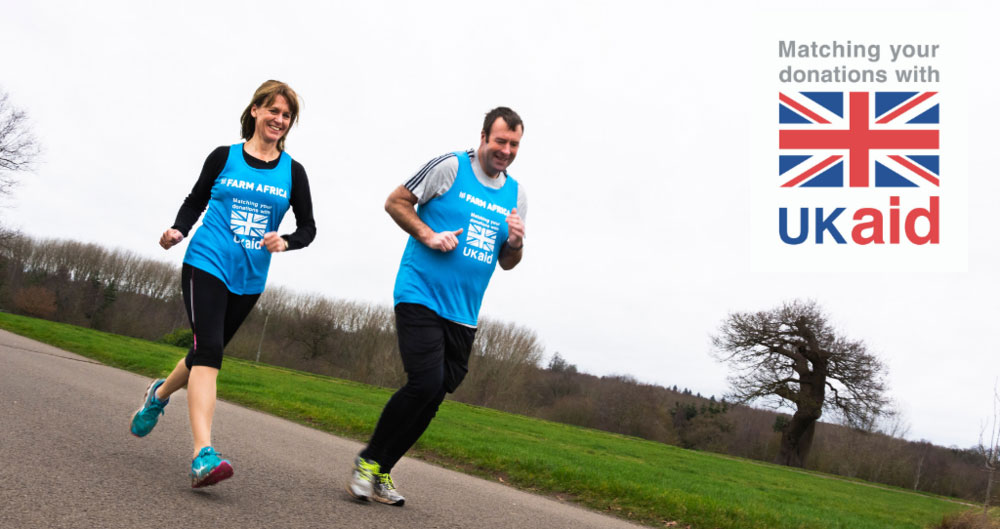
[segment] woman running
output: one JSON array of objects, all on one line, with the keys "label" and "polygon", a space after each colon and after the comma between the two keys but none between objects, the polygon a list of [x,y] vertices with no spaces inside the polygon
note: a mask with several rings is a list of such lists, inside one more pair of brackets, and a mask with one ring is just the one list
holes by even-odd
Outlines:
[{"label": "woman running", "polygon": [[[194,345],[166,378],[154,380],[147,388],[142,407],[132,417],[131,434],[143,438],[154,428],[172,394],[186,385],[194,448],[190,476],[194,488],[212,485],[233,476],[232,464],[212,448],[211,431],[216,399],[216,383],[223,356],[223,349],[248,315],[264,289],[271,254],[302,248],[312,243],[316,231],[308,182],[304,167],[283,151],[287,133],[298,117],[299,103],[295,93],[286,83],[270,80],[259,86],[241,117],[241,133],[246,142],[217,148],[207,158],[199,178],[178,212],[174,225],[162,234],[159,243],[166,250],[182,241],[208,205],[202,226],[197,230],[187,248],[182,269],[183,298],[193,333]],[[296,230],[292,234],[279,236],[276,231],[290,206],[295,214]]]}]

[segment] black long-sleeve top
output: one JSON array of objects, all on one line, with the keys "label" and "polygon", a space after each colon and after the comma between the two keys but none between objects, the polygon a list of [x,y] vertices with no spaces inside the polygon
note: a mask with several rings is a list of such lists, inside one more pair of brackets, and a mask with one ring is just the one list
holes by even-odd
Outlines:
[{"label": "black long-sleeve top", "polygon": [[[187,237],[190,230],[205,210],[211,197],[212,187],[226,165],[230,146],[221,146],[212,151],[206,159],[200,175],[191,192],[185,199],[178,212],[173,227]],[[293,233],[281,236],[288,242],[288,250],[294,250],[308,246],[315,239],[316,229],[308,180],[304,167],[292,159],[291,176],[292,183],[289,202],[295,216],[296,228]],[[269,162],[265,162],[249,155],[245,150],[241,149],[245,161],[252,167],[259,169],[275,169],[281,157]]]}]

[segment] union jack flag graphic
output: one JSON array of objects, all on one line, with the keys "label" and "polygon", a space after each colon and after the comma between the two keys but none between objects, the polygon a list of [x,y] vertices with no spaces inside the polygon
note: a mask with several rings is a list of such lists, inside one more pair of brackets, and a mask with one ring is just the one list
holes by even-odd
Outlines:
[{"label": "union jack flag graphic", "polygon": [[267,226],[268,216],[262,215],[250,212],[246,212],[233,209],[231,212],[231,230],[237,235],[261,238],[264,234]]},{"label": "union jack flag graphic", "polygon": [[497,232],[488,228],[470,222],[466,242],[470,245],[488,252],[493,252],[495,247]]},{"label": "union jack flag graphic", "polygon": [[781,187],[939,187],[940,109],[938,92],[781,92],[779,96],[779,171]]}]

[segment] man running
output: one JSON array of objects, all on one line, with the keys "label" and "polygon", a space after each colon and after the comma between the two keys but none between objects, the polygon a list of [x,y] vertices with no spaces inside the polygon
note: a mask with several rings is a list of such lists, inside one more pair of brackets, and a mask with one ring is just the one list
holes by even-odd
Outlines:
[{"label": "man running", "polygon": [[402,506],[406,499],[397,491],[389,474],[396,463],[424,432],[447,393],[455,391],[466,374],[482,299],[497,262],[505,271],[513,268],[522,260],[526,196],[517,182],[505,172],[516,156],[524,128],[520,117],[510,108],[497,107],[485,115],[479,149],[445,154],[432,160],[389,195],[384,207],[391,217],[409,235],[394,286],[395,317],[398,343],[408,382],[388,400],[367,447],[358,455],[347,489],[355,498]]}]

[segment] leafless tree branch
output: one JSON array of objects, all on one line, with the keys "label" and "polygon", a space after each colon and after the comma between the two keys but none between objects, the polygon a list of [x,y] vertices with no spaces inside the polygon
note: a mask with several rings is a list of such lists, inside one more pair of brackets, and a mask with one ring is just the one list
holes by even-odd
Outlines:
[{"label": "leafless tree branch", "polygon": [[33,164],[41,150],[37,139],[31,131],[29,120],[26,112],[14,106],[6,92],[0,90],[0,195],[8,195],[17,182],[19,174],[33,169]]}]

